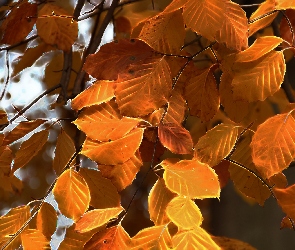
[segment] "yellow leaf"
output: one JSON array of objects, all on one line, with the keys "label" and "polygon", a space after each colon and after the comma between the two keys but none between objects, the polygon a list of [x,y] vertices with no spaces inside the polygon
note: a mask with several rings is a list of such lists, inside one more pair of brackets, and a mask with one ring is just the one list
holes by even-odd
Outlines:
[{"label": "yellow leaf", "polygon": [[58,206],[62,214],[76,221],[82,216],[89,207],[90,199],[90,193],[87,184],[82,176],[74,170],[70,169],[63,172],[58,179],[52,191],[55,198],[58,204]]},{"label": "yellow leaf", "polygon": [[208,131],[205,135],[200,138],[198,142],[195,146],[195,157],[200,161],[207,164],[212,167],[220,163],[231,151],[234,146],[239,134],[241,128],[232,124],[221,124],[216,126],[212,129]]},{"label": "yellow leaf", "polygon": [[38,212],[37,217],[36,227],[46,238],[50,240],[52,238],[51,237],[55,231],[57,226],[57,214],[54,208],[48,203],[44,202]]},{"label": "yellow leaf", "polygon": [[166,159],[160,164],[165,170],[163,178],[164,178],[166,186],[172,191],[182,196],[188,197],[192,199],[214,198],[219,197],[220,193],[220,185],[218,179],[218,177],[212,168],[207,165],[196,160],[186,160],[178,161],[178,159]]},{"label": "yellow leaf", "polygon": [[14,160],[14,164],[12,170],[12,172],[14,172],[18,169],[26,165],[42,148],[47,141],[48,139],[49,131],[47,130],[43,130],[32,135],[29,139],[22,143],[20,149],[17,151],[16,156]]},{"label": "yellow leaf", "polygon": [[166,250],[171,248],[172,246],[171,237],[169,233],[167,225],[159,225],[161,226],[157,226],[146,228],[137,233],[131,240],[131,245],[130,249],[153,249]]},{"label": "yellow leaf", "polygon": [[89,188],[90,192],[91,199],[89,204],[95,208],[99,208],[101,209],[103,208],[116,207],[120,205],[120,197],[115,186],[113,185],[111,181],[103,177],[101,172],[96,170],[91,169],[81,168],[79,172],[82,175],[86,182]]},{"label": "yellow leaf", "polygon": [[28,250],[45,249],[51,249],[49,244],[50,242],[39,230],[33,229],[26,229],[21,235],[22,246],[24,250]]},{"label": "yellow leaf", "polygon": [[276,2],[276,9],[278,10],[291,9],[295,9],[295,1],[293,0],[278,0],[274,1]]},{"label": "yellow leaf", "polygon": [[200,226],[203,220],[203,218],[200,210],[198,207],[191,199],[180,196],[177,196],[170,201],[166,209],[166,212],[171,221],[181,229],[189,229]]},{"label": "yellow leaf", "polygon": [[105,224],[111,220],[112,219],[117,217],[124,209],[121,207],[113,207],[115,208],[95,209],[90,211],[84,214],[76,223],[75,230],[79,232],[84,233],[89,231],[95,228],[97,228]]},{"label": "yellow leaf", "polygon": [[295,122],[294,117],[291,110],[291,112],[277,115],[270,118],[260,125],[257,130],[253,137],[251,145],[252,149],[252,153],[253,161],[256,166],[258,170],[265,178],[269,178],[275,174],[280,172],[288,167],[293,160],[295,156],[295,130],[294,132]]},{"label": "yellow leaf", "polygon": [[106,81],[98,81],[96,82],[88,88],[78,95],[72,100],[71,105],[74,110],[79,110],[83,108],[84,107],[86,107],[94,105],[98,105],[102,103],[106,102],[110,100],[114,97],[114,82],[105,80]]},{"label": "yellow leaf", "polygon": [[130,132],[123,137],[119,139],[113,141],[107,142],[99,142],[92,140],[87,137],[83,145],[81,153],[88,157],[92,160],[97,162],[101,164],[112,165],[122,164],[132,157],[141,144],[144,129],[136,128]]},{"label": "yellow leaf", "polygon": [[176,195],[169,190],[166,186],[164,180],[161,178],[159,178],[152,188],[148,197],[148,210],[150,215],[150,219],[154,222],[156,226],[166,224],[170,221],[166,213],[166,208],[171,199],[175,197]]},{"label": "yellow leaf", "polygon": [[52,45],[56,45],[61,50],[68,51],[70,50],[78,35],[78,23],[72,19],[68,13],[65,10],[58,6],[54,5],[50,3],[46,3],[41,9],[38,13],[38,18],[36,23],[37,31],[38,35],[43,39],[45,43]]}]

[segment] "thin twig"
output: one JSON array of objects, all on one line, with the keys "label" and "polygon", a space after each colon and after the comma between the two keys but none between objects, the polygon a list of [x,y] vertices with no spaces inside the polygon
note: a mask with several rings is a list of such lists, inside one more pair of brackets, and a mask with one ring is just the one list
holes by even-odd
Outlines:
[{"label": "thin twig", "polygon": [[8,51],[23,44],[27,43],[37,38],[38,36],[39,35],[34,35],[30,37],[29,38],[22,41],[18,43],[5,47],[0,48],[0,51],[6,50]]}]

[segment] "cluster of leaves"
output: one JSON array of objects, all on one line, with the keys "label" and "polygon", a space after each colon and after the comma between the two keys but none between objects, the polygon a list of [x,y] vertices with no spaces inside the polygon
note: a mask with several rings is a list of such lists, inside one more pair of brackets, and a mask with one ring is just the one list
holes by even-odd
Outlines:
[{"label": "cluster of leaves", "polygon": [[[108,7],[106,0],[95,3],[78,0],[74,8],[60,3],[65,1],[35,1],[19,0],[1,8],[5,14],[1,26],[3,50],[7,55],[18,48],[22,53],[10,63],[8,55],[6,64],[8,72],[1,98],[3,97],[11,78],[50,57],[50,61],[46,67],[44,80],[46,91],[10,118],[5,109],[0,112],[1,129],[0,140],[0,196],[2,200],[21,193],[23,184],[16,173],[30,162],[48,142],[50,133],[62,123],[51,119],[30,119],[25,116],[26,112],[44,96],[55,94],[57,105],[66,110],[65,102],[71,103],[70,117],[79,132],[74,139],[62,127],[57,138],[52,165],[56,178],[43,198],[12,209],[0,218],[0,243],[3,248],[14,249],[22,245],[24,249],[43,249],[49,247],[50,240],[56,229],[57,216],[58,212],[73,220],[73,225],[68,228],[59,249],[221,249],[254,249],[249,245],[235,240],[212,236],[201,227],[203,218],[200,210],[194,201],[198,199],[219,198],[221,189],[230,178],[243,195],[250,197],[261,205],[272,195],[287,215],[282,221],[284,227],[294,228],[295,212],[295,185],[289,185],[282,171],[289,167],[295,156],[295,120],[291,103],[293,93],[286,82],[282,89],[286,68],[285,57],[293,53],[294,36],[291,16],[295,7],[294,1],[280,0],[268,0],[262,3],[248,20],[241,6],[229,0],[118,1],[113,0]],[[151,189],[148,199],[148,211],[154,226],[143,229],[131,238],[121,224],[137,192],[125,209],[121,205],[120,192],[132,183],[144,162],[151,162],[147,175],[155,174],[158,178]],[[265,112],[263,118],[254,113],[257,107],[267,110],[275,97],[283,113],[275,115],[272,111]],[[114,24],[115,40],[100,47],[103,33],[110,22]],[[282,35],[260,33],[277,20],[279,13],[283,13],[280,29]],[[94,21],[90,40],[86,42],[78,23],[85,21]],[[52,192],[58,208],[45,201]],[[89,161],[81,160],[81,154],[96,163],[95,169],[88,166]],[[154,8],[143,10],[137,7],[144,3]],[[222,124],[214,125],[212,120],[222,119]],[[13,146],[19,142],[21,146],[17,149]],[[85,82],[89,87],[84,90]]]}]

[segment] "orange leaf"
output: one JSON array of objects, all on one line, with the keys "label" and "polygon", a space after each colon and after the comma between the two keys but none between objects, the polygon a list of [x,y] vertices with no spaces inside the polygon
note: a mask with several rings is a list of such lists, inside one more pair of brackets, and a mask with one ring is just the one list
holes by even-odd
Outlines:
[{"label": "orange leaf", "polygon": [[57,226],[57,214],[54,208],[48,203],[44,202],[38,212],[37,217],[36,227],[47,239],[51,239],[51,237],[55,231]]},{"label": "orange leaf", "polygon": [[[290,44],[294,43],[294,39],[292,39],[293,34],[292,33],[290,29],[289,25],[285,17],[284,16],[281,20],[280,25],[280,34],[284,40],[288,41]],[[295,10],[291,9],[285,11],[285,16],[287,16],[292,27],[292,28],[294,32],[295,26],[295,17],[294,19]]]},{"label": "orange leaf", "polygon": [[0,177],[2,172],[5,175],[9,175],[9,174],[11,170],[11,163],[13,159],[13,154],[9,147],[7,146],[2,148],[4,149],[0,151],[3,151],[0,154]]},{"label": "orange leaf", "polygon": [[98,167],[102,175],[106,178],[110,179],[117,189],[119,191],[121,191],[131,184],[134,179],[140,168],[143,164],[139,154],[137,151],[134,156],[133,156],[128,160],[122,164],[118,164],[114,166],[102,165],[98,165]]},{"label": "orange leaf", "polygon": [[46,121],[38,118],[37,120],[21,122],[12,130],[7,134],[6,135],[3,141],[3,145],[7,145],[12,143],[12,142],[16,141],[32,131],[38,127]]},{"label": "orange leaf", "polygon": [[102,172],[91,169],[81,168],[79,172],[82,175],[86,182],[89,188],[91,197],[90,204],[92,206],[95,208],[103,208],[116,207],[120,205],[120,197],[115,186],[113,185],[111,181],[103,177],[102,176]]},{"label": "orange leaf", "polygon": [[35,17],[37,13],[37,4],[33,4],[29,3],[25,0],[23,3],[18,6],[15,5],[12,9],[7,18],[3,21],[1,30],[2,29],[4,31],[4,35],[1,41],[1,43],[8,44],[15,44],[21,42],[31,31],[36,21]]},{"label": "orange leaf", "polygon": [[97,228],[105,224],[110,220],[117,217],[124,209],[121,207],[114,207],[116,208],[96,209],[92,210],[84,214],[76,223],[75,230],[79,232],[84,233],[89,231],[95,228]]},{"label": "orange leaf", "polygon": [[215,236],[211,236],[211,237],[215,242],[215,243],[221,247],[221,249],[228,250],[232,249],[237,250],[255,250],[257,249],[253,247],[247,243],[241,241],[236,239],[233,239],[225,237]]},{"label": "orange leaf", "polygon": [[90,241],[88,241],[84,248],[86,250],[98,250],[96,249],[105,250],[116,249],[125,250],[129,249],[130,239],[129,235],[128,234],[120,224],[116,226],[109,228],[103,230],[97,233],[92,237]]},{"label": "orange leaf", "polygon": [[274,1],[276,2],[276,9],[278,10],[291,9],[295,9],[295,1],[293,0],[278,0]]},{"label": "orange leaf", "polygon": [[220,247],[213,241],[211,237],[205,230],[200,227],[195,227],[194,229],[187,231],[181,231],[174,235],[172,239],[174,249],[176,250],[191,249],[205,249],[216,250],[220,250]]},{"label": "orange leaf", "polygon": [[172,191],[180,195],[188,197],[192,199],[214,198],[216,197],[218,198],[220,194],[220,187],[217,175],[215,174],[214,170],[207,165],[196,160],[188,160],[176,161],[179,159],[167,159],[160,164],[165,170],[163,178],[164,178],[166,186]]},{"label": "orange leaf", "polygon": [[166,186],[164,180],[161,178],[159,178],[152,188],[148,197],[148,210],[150,215],[150,219],[154,222],[156,226],[166,224],[170,221],[166,213],[166,208],[168,204],[176,195],[169,190]]},{"label": "orange leaf", "polygon": [[209,121],[216,114],[219,107],[219,94],[217,88],[216,81],[213,72],[215,67],[214,65],[209,68],[204,70],[196,76],[190,79],[188,83],[186,84],[185,89],[184,96],[188,103],[190,110],[190,114],[196,116],[200,117],[202,121]]},{"label": "orange leaf", "polygon": [[294,221],[295,221],[295,184],[292,185],[286,188],[274,188],[273,190],[278,203],[281,207],[284,212]]},{"label": "orange leaf", "polygon": [[57,140],[55,152],[55,156],[53,162],[53,168],[55,171],[58,176],[66,166],[69,161],[73,155],[76,151],[74,143],[71,137],[62,129],[61,129],[58,137]]},{"label": "orange leaf", "polygon": [[99,105],[95,105],[90,107],[86,109],[81,112],[78,118],[74,123],[77,127],[85,133],[91,139],[105,142],[110,141],[118,140],[127,134],[133,129],[134,129],[141,120],[137,118],[122,117],[120,114],[116,104],[114,101],[110,101],[110,102]]},{"label": "orange leaf", "polygon": [[295,125],[295,120],[291,112],[277,115],[270,118],[260,125],[255,133],[251,144],[253,161],[257,168],[260,173],[266,178],[278,173],[287,168],[294,158],[295,156],[295,133],[294,129]]},{"label": "orange leaf", "polygon": [[230,163],[229,162],[224,160],[225,161],[222,161],[218,164],[212,167],[217,175],[220,183],[220,187],[222,188],[226,186],[228,182],[230,176],[229,171],[229,167]]},{"label": "orange leaf", "polygon": [[205,135],[200,138],[198,142],[195,146],[195,157],[202,162],[206,163],[212,167],[220,163],[231,151],[234,146],[239,134],[240,127],[232,124],[221,124],[216,126],[212,129],[208,131]]},{"label": "orange leaf", "polygon": [[114,82],[105,80],[106,81],[98,81],[96,82],[88,88],[78,95],[72,100],[71,105],[74,110],[79,110],[83,108],[84,107],[86,107],[94,105],[98,105],[102,103],[106,102],[110,100],[114,97]]},{"label": "orange leaf", "polygon": [[172,90],[172,81],[169,66],[164,57],[161,58],[151,59],[147,62],[140,64],[130,66],[128,73],[120,75],[115,89],[116,101],[122,114],[124,115],[137,117],[138,116],[143,116],[148,114],[159,108],[167,102]]},{"label": "orange leaf", "polygon": [[[167,112],[163,120],[165,124],[166,123],[176,123],[181,124],[184,119],[184,116],[186,108],[186,104],[184,99],[180,93],[174,89],[170,98],[169,97],[168,106]],[[162,116],[162,113],[163,112],[158,112],[161,113]],[[160,119],[161,117],[161,116],[159,117]]]},{"label": "orange leaf", "polygon": [[50,249],[50,242],[39,230],[33,229],[26,229],[25,231],[21,233],[21,236],[22,246],[24,250],[46,249]]},{"label": "orange leaf", "polygon": [[119,139],[113,141],[107,142],[99,142],[89,139],[91,138],[86,138],[81,153],[88,157],[92,160],[97,162],[101,164],[111,165],[115,165],[124,163],[134,155],[136,151],[139,147],[142,140],[143,134],[144,129],[140,128],[136,128],[130,132],[123,137]]},{"label": "orange leaf", "polygon": [[143,26],[138,38],[144,41],[151,46],[154,50],[169,54],[179,53],[180,49],[184,42],[185,34],[184,24],[182,16],[182,10],[177,10],[172,12],[163,12],[156,16],[152,17],[144,22]]},{"label": "orange leaf", "polygon": [[61,213],[75,221],[77,221],[85,212],[88,209],[90,201],[90,193],[87,184],[82,176],[74,170],[70,169],[62,173],[58,179],[52,191]]},{"label": "orange leaf", "polygon": [[14,172],[18,169],[26,165],[42,148],[47,141],[48,139],[49,131],[47,130],[43,130],[32,135],[29,139],[22,143],[20,149],[17,151],[16,156],[14,160],[14,164],[12,170],[12,172]]},{"label": "orange leaf", "polygon": [[163,124],[161,123],[158,128],[158,132],[160,141],[162,144],[172,152],[178,154],[191,154],[193,145],[192,139],[190,133],[184,128],[181,125],[173,123],[169,123]]},{"label": "orange leaf", "polygon": [[134,64],[142,64],[145,59],[150,57],[154,55],[153,51],[148,45],[141,41],[133,39],[129,41],[129,40],[122,39],[118,42],[113,42],[103,45],[97,53],[88,56],[84,65],[83,69],[89,74],[93,77],[99,80],[116,80],[118,77],[118,72],[124,71],[129,65]]},{"label": "orange leaf", "polygon": [[293,226],[290,220],[291,220],[289,217],[285,216],[282,220],[281,222],[280,229],[287,228],[292,229],[293,231]]},{"label": "orange leaf", "polygon": [[137,233],[131,240],[131,245],[130,249],[155,249],[164,250],[172,248],[171,236],[170,236],[167,225],[162,225],[158,226],[155,226],[147,228],[144,229]]},{"label": "orange leaf", "polygon": [[8,122],[7,117],[7,115],[5,111],[1,109],[0,110],[0,125],[2,125]]},{"label": "orange leaf", "polygon": [[46,3],[38,12],[38,18],[36,23],[37,31],[38,35],[43,39],[45,43],[52,45],[56,45],[61,50],[70,51],[71,47],[74,43],[78,35],[78,23],[71,18],[66,18],[72,16],[66,12],[64,9],[56,5],[50,3]]},{"label": "orange leaf", "polygon": [[178,226],[178,228],[185,229],[189,229],[200,226],[203,220],[203,218],[200,210],[198,207],[191,199],[180,196],[177,196],[170,201],[166,209],[166,212],[168,216],[174,224]]}]

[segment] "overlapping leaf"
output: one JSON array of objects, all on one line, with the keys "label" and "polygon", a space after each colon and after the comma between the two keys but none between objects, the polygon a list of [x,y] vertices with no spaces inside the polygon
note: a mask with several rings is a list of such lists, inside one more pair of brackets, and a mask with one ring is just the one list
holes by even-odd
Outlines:
[{"label": "overlapping leaf", "polygon": [[21,237],[22,245],[23,249],[29,250],[42,249],[51,249],[50,246],[50,242],[39,230],[33,229],[28,229],[23,232],[22,231]]},{"label": "overlapping leaf", "polygon": [[[167,112],[163,120],[164,123],[170,123],[181,124],[184,118],[184,116],[186,108],[186,104],[184,99],[180,92],[174,89],[170,98],[169,97],[168,106]],[[163,114],[160,112],[159,112],[159,113]],[[158,117],[161,118],[161,116]]]},{"label": "overlapping leaf", "polygon": [[165,170],[163,178],[164,178],[166,186],[172,191],[182,196],[185,196],[194,199],[212,198],[219,197],[220,193],[220,187],[219,183],[218,178],[214,170],[207,165],[196,160],[188,160],[176,161],[179,159],[166,159],[160,164]]},{"label": "overlapping leaf", "polygon": [[83,177],[77,172],[75,170],[69,169],[64,172],[58,179],[52,191],[56,201],[57,201],[59,209],[61,213],[70,218],[76,221],[83,215],[88,208],[90,203],[90,194],[89,189]]},{"label": "overlapping leaf", "polygon": [[294,200],[295,194],[295,186],[294,184],[284,189],[282,188],[274,188],[274,193],[276,197],[278,203],[281,207],[284,212],[294,221],[295,221],[295,198]]},{"label": "overlapping leaf", "polygon": [[251,144],[253,161],[261,174],[266,178],[270,177],[277,173],[278,173],[287,168],[294,158],[295,156],[295,147],[294,143],[295,139],[295,130],[294,132],[295,121],[294,117],[291,110],[291,112],[277,115],[272,117],[268,119],[263,123],[259,126],[254,136]]},{"label": "overlapping leaf", "polygon": [[136,128],[130,132],[123,137],[119,139],[113,141],[107,142],[99,142],[86,138],[81,153],[97,163],[108,165],[114,165],[121,164],[125,162],[131,158],[139,147],[142,140],[143,134],[144,129],[140,128]]}]

